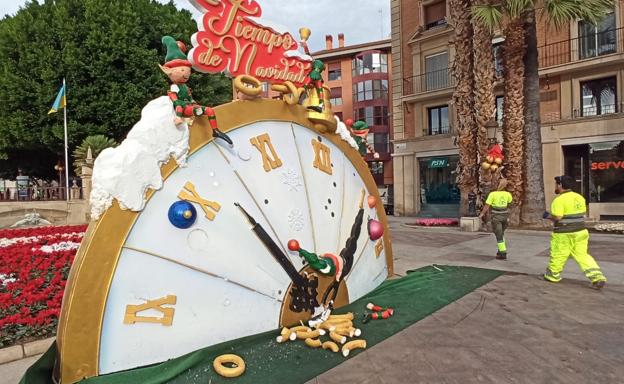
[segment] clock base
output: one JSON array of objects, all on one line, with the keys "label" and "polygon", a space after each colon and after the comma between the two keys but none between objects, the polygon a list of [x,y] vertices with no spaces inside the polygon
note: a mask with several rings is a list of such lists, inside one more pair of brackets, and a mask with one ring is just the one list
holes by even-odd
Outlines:
[{"label": "clock base", "polygon": [[[280,315],[279,328],[295,324],[299,325],[301,321],[307,323],[312,317],[313,313],[308,311],[296,312],[290,309],[293,299],[290,293],[292,287],[292,283],[288,289],[287,293],[282,304]],[[335,280],[333,276],[327,276],[321,275],[316,271],[307,266],[300,271],[300,274],[316,274],[318,278],[317,297],[317,301],[321,303],[325,291]],[[345,305],[349,304],[349,296],[347,286],[344,280],[342,280],[339,285],[338,293],[334,301],[334,308],[338,308]]]}]

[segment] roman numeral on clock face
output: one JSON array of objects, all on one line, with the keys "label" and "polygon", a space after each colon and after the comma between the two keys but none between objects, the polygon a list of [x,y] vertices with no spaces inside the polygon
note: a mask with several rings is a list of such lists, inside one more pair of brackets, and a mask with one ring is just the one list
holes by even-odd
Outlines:
[{"label": "roman numeral on clock face", "polygon": [[219,203],[202,198],[198,193],[194,185],[190,182],[186,182],[183,189],[179,192],[178,197],[179,199],[188,201],[189,202],[199,204],[205,213],[206,217],[210,220],[214,220],[216,216],[215,212],[219,211],[221,207]]},{"label": "roman numeral on clock face", "polygon": [[[144,304],[135,305],[127,304],[124,319],[124,324],[134,324],[138,322],[149,323],[158,323],[164,326],[172,326],[175,309],[168,307],[163,307],[163,305],[175,305],[177,300],[176,295],[168,295],[164,297],[152,300],[147,300]],[[138,313],[151,309],[162,313],[162,317],[157,317],[139,316]]]},{"label": "roman numeral on clock face", "polygon": [[331,161],[330,148],[313,138],[312,143],[314,150],[314,157],[313,166],[321,171],[331,175],[332,173]]},{"label": "roman numeral on clock face", "polygon": [[263,167],[266,173],[272,170],[282,166],[282,162],[275,150],[275,149],[268,134],[264,132],[264,134],[254,137],[250,139],[251,144],[258,149],[262,157]]},{"label": "roman numeral on clock face", "polygon": [[375,251],[376,257],[379,257],[381,253],[383,250],[383,238],[380,238],[375,245]]}]

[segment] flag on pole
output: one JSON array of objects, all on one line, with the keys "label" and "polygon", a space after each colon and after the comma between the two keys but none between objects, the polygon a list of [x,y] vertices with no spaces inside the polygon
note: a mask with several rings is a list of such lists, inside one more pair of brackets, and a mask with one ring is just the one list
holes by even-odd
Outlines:
[{"label": "flag on pole", "polygon": [[62,108],[63,108],[67,107],[66,106],[65,85],[66,84],[63,84],[54,102],[54,103],[48,113],[49,114],[55,113]]}]

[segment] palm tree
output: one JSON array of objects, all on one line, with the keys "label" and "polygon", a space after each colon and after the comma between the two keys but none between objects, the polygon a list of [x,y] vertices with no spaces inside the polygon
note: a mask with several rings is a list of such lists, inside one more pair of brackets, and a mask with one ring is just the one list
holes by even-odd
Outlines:
[{"label": "palm tree", "polygon": [[[478,63],[473,66],[474,84],[474,112],[476,123],[476,143],[478,155],[477,163],[481,164],[487,156],[488,144],[488,137],[487,126],[491,121],[495,120],[495,97],[494,90],[495,74],[494,59],[492,47],[492,31],[486,26],[473,20],[472,23],[474,33],[473,46],[473,51],[474,63]],[[492,179],[490,171],[479,168],[479,187],[477,193],[478,201],[483,201],[491,186],[489,184]],[[473,4],[478,5],[486,4],[487,0],[476,0]]]},{"label": "palm tree", "polygon": [[[525,145],[523,149],[525,154],[522,164],[527,171],[523,183],[524,187],[522,217],[522,221],[526,224],[536,224],[540,222],[540,214],[543,210],[545,205],[543,175],[541,132],[539,112],[539,84],[537,38],[536,29],[536,16],[544,16],[551,27],[559,28],[579,19],[585,20],[589,22],[596,23],[609,11],[614,8],[614,0],[542,0],[539,10],[533,0],[499,0],[491,3],[475,5],[472,9],[474,19],[491,29],[500,28],[506,21],[510,23],[516,19],[516,28],[523,30],[525,51],[524,61],[520,64],[524,67],[525,75],[523,84],[524,104],[513,108],[523,108],[525,117],[523,132]],[[505,98],[505,115],[508,111],[509,99]],[[510,149],[515,143],[506,143],[506,152]],[[522,112],[516,111],[512,112],[517,116]]]},{"label": "palm tree", "polygon": [[524,188],[523,187],[524,166],[523,162],[524,156],[524,134],[523,129],[525,121],[524,107],[524,70],[523,59],[525,48],[524,39],[523,18],[514,18],[509,21],[504,29],[505,41],[502,48],[503,52],[504,97],[503,112],[503,138],[505,154],[505,161],[504,174],[508,182],[508,189],[517,203],[510,212],[510,219],[513,224],[518,224]]},{"label": "palm tree", "polygon": [[79,146],[73,151],[75,172],[77,176],[81,176],[82,166],[86,164],[88,150],[91,149],[91,152],[93,160],[105,149],[110,147],[114,147],[118,145],[116,141],[103,135],[93,135],[85,138]]},{"label": "palm tree", "polygon": [[457,180],[461,193],[461,204],[460,209],[462,216],[467,214],[467,197],[469,193],[477,190],[478,163],[475,131],[474,104],[473,45],[472,47],[473,31],[471,20],[471,0],[450,0],[451,19],[453,24],[455,36],[454,40],[455,54],[453,65],[453,74],[456,80],[456,86],[452,98],[456,114],[456,129],[458,134],[459,154],[459,160]]}]

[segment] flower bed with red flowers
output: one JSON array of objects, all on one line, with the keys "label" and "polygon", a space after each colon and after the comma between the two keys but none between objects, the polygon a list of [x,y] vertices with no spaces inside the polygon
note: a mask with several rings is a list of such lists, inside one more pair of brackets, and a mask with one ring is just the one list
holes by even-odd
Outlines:
[{"label": "flower bed with red flowers", "polygon": [[423,226],[455,226],[459,224],[459,220],[450,218],[421,218],[417,219],[414,225]]},{"label": "flower bed with red flowers", "polygon": [[12,229],[0,230],[0,348],[27,341],[51,336],[55,334],[66,280],[72,263],[87,226],[55,226],[21,229]]}]

